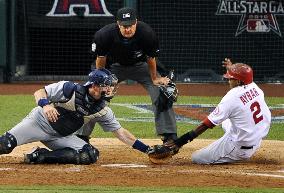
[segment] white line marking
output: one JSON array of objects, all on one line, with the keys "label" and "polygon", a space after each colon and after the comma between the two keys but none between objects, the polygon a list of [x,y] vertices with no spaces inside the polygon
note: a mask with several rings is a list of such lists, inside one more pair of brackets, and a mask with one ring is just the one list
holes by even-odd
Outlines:
[{"label": "white line marking", "polygon": [[0,171],[14,171],[16,169],[12,168],[0,168]]},{"label": "white line marking", "polygon": [[105,167],[111,167],[126,168],[144,168],[149,166],[146,165],[132,164],[105,164],[100,166]]},{"label": "white line marking", "polygon": [[[218,105],[216,104],[192,104],[184,103],[180,103],[178,104],[174,104],[174,106],[183,106],[195,108],[200,108],[204,107],[202,108],[211,107],[215,107]],[[151,103],[111,103],[111,105],[122,106],[126,107],[135,109],[135,107],[137,105],[151,105]],[[269,106],[270,109],[282,109],[284,108],[284,104],[280,104],[273,106]],[[139,108],[140,109],[139,107],[136,107],[137,108]],[[142,107],[141,110],[142,109],[143,109]],[[134,108],[133,107],[134,105]]]},{"label": "white line marking", "polygon": [[[149,113],[153,114],[153,111],[145,109],[146,108],[143,108],[139,107],[133,105],[135,104],[120,103],[112,103],[112,105],[125,107],[135,110],[139,111],[137,112],[140,113]],[[146,104],[149,105],[151,104]]]},{"label": "white line marking", "polygon": [[280,178],[284,178],[284,176],[280,175],[269,174],[263,173],[240,173],[242,174],[256,176],[262,176],[271,177]]},{"label": "white line marking", "polygon": [[[133,117],[129,118],[121,117],[122,118],[117,118],[118,121],[135,122],[154,122],[154,117]],[[176,117],[176,120],[182,122],[193,124],[199,124],[200,122],[200,121],[189,119],[191,118],[184,118]]]},{"label": "white line marking", "polygon": [[70,167],[68,168],[59,168],[47,169],[51,171],[62,172],[81,172],[82,171],[80,167]]},{"label": "white line marking", "polygon": [[[131,103],[133,104],[127,103],[110,103],[113,104],[111,105],[124,107],[137,111],[137,113],[143,114],[148,113],[153,115],[153,111],[149,109],[147,109],[147,106],[151,106],[151,104],[149,103]],[[216,104],[174,104],[174,107],[196,108],[212,108],[216,107]],[[120,121],[139,122],[152,122],[154,121],[154,117],[151,118],[147,117],[135,118],[137,117],[122,118],[116,118]],[[182,122],[193,124],[199,124],[200,121],[182,116],[183,115],[177,115],[176,117],[177,121]],[[280,115],[281,116],[276,116],[272,117],[272,122],[275,123],[283,123],[284,119],[284,116]],[[273,106],[269,106],[270,109],[282,109],[284,108],[284,104],[280,104],[280,105]]]},{"label": "white line marking", "polygon": [[146,117],[140,118],[132,117],[130,118],[117,118],[118,121],[135,122],[154,122],[154,117]]},{"label": "white line marking", "polygon": [[[228,174],[243,175],[257,176],[261,176],[277,178],[284,178],[284,176],[283,175],[279,175],[264,173],[256,173],[246,172],[230,171],[232,170],[225,171],[217,170],[219,171],[213,170],[180,170],[176,172],[183,173],[201,173],[199,172],[210,174],[214,173],[216,174],[220,173],[224,174]],[[278,171],[265,171],[268,172],[280,172]]]}]

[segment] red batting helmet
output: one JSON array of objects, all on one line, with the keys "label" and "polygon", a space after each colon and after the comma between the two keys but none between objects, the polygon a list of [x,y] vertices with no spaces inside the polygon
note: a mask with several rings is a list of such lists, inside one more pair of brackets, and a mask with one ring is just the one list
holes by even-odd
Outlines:
[{"label": "red batting helmet", "polygon": [[253,71],[251,67],[249,65],[241,63],[235,63],[227,68],[227,70],[226,74],[223,75],[224,78],[231,79],[236,79],[241,81],[245,84],[250,84],[253,80]]}]

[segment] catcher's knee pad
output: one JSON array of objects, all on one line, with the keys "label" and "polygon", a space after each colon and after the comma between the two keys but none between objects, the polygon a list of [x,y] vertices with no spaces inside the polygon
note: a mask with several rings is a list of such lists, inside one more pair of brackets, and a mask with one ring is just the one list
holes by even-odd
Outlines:
[{"label": "catcher's knee pad", "polygon": [[91,145],[89,144],[85,144],[87,145],[84,145],[82,149],[78,151],[78,156],[79,160],[78,158],[79,163],[77,164],[88,164],[95,163],[99,158],[99,153],[98,149],[97,149]]},{"label": "catcher's knee pad", "polygon": [[11,153],[13,149],[17,146],[17,142],[16,138],[12,135],[8,133],[6,133],[0,137],[0,154],[7,154]]}]

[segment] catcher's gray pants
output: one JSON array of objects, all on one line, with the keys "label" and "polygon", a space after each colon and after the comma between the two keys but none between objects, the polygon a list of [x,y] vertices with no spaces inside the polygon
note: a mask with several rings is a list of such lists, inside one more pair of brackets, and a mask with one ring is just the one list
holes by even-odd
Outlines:
[{"label": "catcher's gray pants", "polygon": [[149,72],[148,64],[145,62],[141,62],[130,66],[124,66],[117,63],[112,64],[110,68],[111,72],[115,74],[120,82],[128,79],[129,80],[137,81],[139,83],[147,90],[150,96],[152,101],[152,105],[154,113],[155,118],[156,130],[157,134],[160,135],[166,133],[177,133],[176,124],[175,114],[172,108],[169,108],[168,110],[161,112],[159,112],[154,104],[154,103],[157,99],[159,96],[160,92],[158,87],[153,85],[152,79],[151,78]]},{"label": "catcher's gray pants", "polygon": [[64,137],[60,136],[56,131],[55,132],[43,115],[43,111],[41,107],[35,107],[23,120],[10,130],[8,132],[16,138],[17,142],[17,146],[24,144],[33,142],[40,141],[45,145],[52,150],[60,149],[62,148],[69,147],[76,150],[82,149],[83,145],[88,144],[83,140],[72,134],[68,136]]}]

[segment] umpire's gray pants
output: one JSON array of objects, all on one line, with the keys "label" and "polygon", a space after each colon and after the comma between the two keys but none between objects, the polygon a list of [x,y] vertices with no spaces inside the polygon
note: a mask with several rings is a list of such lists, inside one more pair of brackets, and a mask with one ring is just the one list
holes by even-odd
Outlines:
[{"label": "umpire's gray pants", "polygon": [[159,96],[160,92],[158,87],[153,85],[152,79],[151,78],[149,72],[148,64],[145,62],[141,62],[135,64],[131,66],[124,66],[117,63],[111,65],[110,69],[112,73],[114,73],[117,77],[119,81],[120,82],[126,80],[131,80],[136,81],[142,85],[147,91],[150,96],[152,101],[152,105],[154,113],[155,118],[156,130],[157,134],[160,135],[166,133],[177,133],[176,124],[175,114],[172,108],[170,108],[167,110],[162,112],[158,111],[157,107],[153,104],[157,99]]}]

